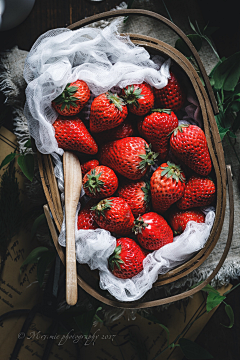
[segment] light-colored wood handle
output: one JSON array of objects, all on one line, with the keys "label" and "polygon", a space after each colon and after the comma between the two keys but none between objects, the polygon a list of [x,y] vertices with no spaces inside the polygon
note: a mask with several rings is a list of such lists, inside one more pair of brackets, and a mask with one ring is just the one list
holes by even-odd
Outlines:
[{"label": "light-colored wood handle", "polygon": [[64,179],[65,205],[66,233],[66,300],[69,305],[75,305],[77,301],[77,269],[76,264],[75,241],[75,219],[77,206],[80,196],[81,189],[82,183],[82,177],[81,168],[79,160],[76,155],[70,152],[65,151],[63,157]]}]

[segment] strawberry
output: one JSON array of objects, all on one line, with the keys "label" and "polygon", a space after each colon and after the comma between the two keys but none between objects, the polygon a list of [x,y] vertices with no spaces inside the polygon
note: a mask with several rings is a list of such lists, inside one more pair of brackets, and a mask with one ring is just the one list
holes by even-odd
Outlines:
[{"label": "strawberry", "polygon": [[134,222],[133,231],[137,237],[138,241],[142,247],[148,250],[158,250],[163,246],[169,243],[173,242],[173,232],[172,230],[164,218],[160,215],[154,212],[150,212],[138,217]]},{"label": "strawberry", "polygon": [[133,240],[129,238],[119,238],[116,243],[116,247],[113,254],[109,258],[109,266],[111,271],[115,276],[119,278],[126,279],[131,278],[136,275],[143,270],[143,259],[145,258],[145,254],[137,243]]},{"label": "strawberry", "polygon": [[207,176],[211,172],[212,166],[211,160],[209,152],[206,138],[204,132],[198,126],[194,125],[187,125],[183,124],[178,126],[173,132],[170,139],[170,148],[173,154],[183,161],[184,163],[198,174],[203,176]]},{"label": "strawberry", "polygon": [[139,180],[140,181],[124,180],[122,184],[119,187],[116,195],[122,198],[127,202],[130,207],[134,217],[137,217],[145,213],[149,210],[150,204],[150,186],[147,182]]},{"label": "strawberry", "polygon": [[128,113],[127,107],[124,101],[119,96],[108,91],[108,92],[100,95],[95,98],[92,103],[90,113],[90,131],[94,133],[102,132],[102,131],[114,128],[122,123],[126,117]]},{"label": "strawberry", "polygon": [[207,206],[212,204],[215,198],[215,192],[216,190],[213,181],[208,178],[204,178],[200,176],[192,175],[186,184],[183,196],[176,204],[178,208],[183,210],[195,207]]},{"label": "strawberry", "polygon": [[204,223],[205,221],[205,216],[203,212],[198,209],[182,210],[180,210],[176,208],[170,210],[169,217],[169,223],[172,229],[173,229],[174,235],[178,235],[182,233],[185,229],[188,222],[190,221],[194,221],[198,223]]},{"label": "strawberry", "polygon": [[97,166],[99,165],[99,161],[95,159],[91,159],[93,160],[88,160],[81,163],[82,178],[83,177],[84,177],[86,173],[93,169]]},{"label": "strawberry", "polygon": [[143,120],[144,122],[144,117],[139,117],[138,121],[137,122],[137,129],[140,137],[146,140],[145,135],[142,130]]},{"label": "strawberry", "polygon": [[91,229],[93,230],[98,228],[98,226],[94,219],[94,213],[91,209],[91,207],[96,203],[91,200],[86,204],[86,206],[85,207],[80,209],[80,211],[78,215],[77,226],[78,230],[81,229]]},{"label": "strawberry", "polygon": [[60,94],[57,98],[53,100],[52,104],[54,108],[60,115],[67,116],[71,116],[75,115],[80,112],[85,105],[88,101],[90,97],[90,90],[88,86],[85,82],[81,80],[77,80],[77,81],[67,84],[62,94]]},{"label": "strawberry", "polygon": [[83,181],[83,187],[85,191],[86,195],[92,198],[99,199],[105,198],[110,196],[117,190],[118,186],[118,179],[116,175],[113,170],[106,166],[100,165],[91,170],[84,176]]},{"label": "strawberry", "polygon": [[130,85],[123,89],[122,92],[122,96],[125,101],[128,105],[128,108],[131,113],[138,115],[144,115],[148,113],[152,108],[154,104],[154,96],[153,91],[151,86],[145,82],[141,83],[143,84],[138,84]]},{"label": "strawberry", "polygon": [[63,120],[60,116],[53,124],[55,131],[55,136],[58,143],[58,146],[64,150],[73,150],[88,154],[96,154],[98,151],[98,147],[95,141],[91,135],[86,128],[83,122],[77,117],[69,119]]},{"label": "strawberry", "polygon": [[127,137],[127,138],[116,140],[106,144],[101,148],[99,158],[101,163],[111,168],[115,171],[129,179],[133,180],[137,180],[142,178],[146,173],[150,165],[154,165],[154,163],[158,155],[158,154],[151,151],[151,146],[147,144],[145,140],[139,137]]},{"label": "strawberry", "polygon": [[104,144],[111,141],[121,139],[126,137],[130,137],[134,135],[134,128],[131,121],[127,118],[120,124],[120,125],[114,128],[98,133],[94,134],[95,141],[99,144]]},{"label": "strawberry", "polygon": [[102,200],[95,206],[91,208],[94,212],[94,216],[95,220],[99,227],[105,229],[118,235],[126,235],[130,234],[133,226],[134,217],[129,206],[126,201],[119,197],[109,197],[109,198]]},{"label": "strawberry", "polygon": [[151,109],[151,114],[145,117],[142,124],[141,130],[148,142],[152,143],[153,150],[159,153],[159,159],[165,160],[169,150],[169,133],[173,131],[178,125],[178,120],[175,114],[169,109]]},{"label": "strawberry", "polygon": [[174,203],[180,199],[183,195],[186,181],[185,176],[180,167],[168,161],[167,163],[163,163],[152,175],[150,181],[150,185],[152,200],[152,204],[154,211],[159,213],[163,213]]},{"label": "strawberry", "polygon": [[168,84],[164,87],[160,89],[153,88],[154,95],[155,99],[155,107],[165,108],[170,109],[173,111],[177,111],[181,109],[183,106],[186,99],[186,94],[184,89],[182,85],[179,81],[177,77],[170,70],[170,74],[171,78],[168,80]]}]

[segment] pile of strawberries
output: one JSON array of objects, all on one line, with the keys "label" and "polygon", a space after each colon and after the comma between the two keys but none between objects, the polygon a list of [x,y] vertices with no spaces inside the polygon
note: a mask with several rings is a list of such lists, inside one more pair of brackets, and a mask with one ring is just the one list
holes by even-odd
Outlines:
[{"label": "pile of strawberries", "polygon": [[143,260],[149,252],[156,250],[173,241],[173,236],[183,232],[188,221],[205,222],[205,216],[200,208],[212,204],[215,198],[215,184],[208,176],[213,169],[204,132],[196,125],[178,125],[178,119],[175,113],[182,108],[186,100],[185,90],[175,75],[171,71],[168,85],[161,89],[152,88],[148,83],[129,85],[118,94],[109,91],[96,97],[91,104],[89,123],[81,121],[81,111],[90,99],[90,91],[86,83],[81,80],[68,84],[62,94],[51,103],[60,116],[54,121],[55,136],[60,148],[79,152],[83,178],[83,187],[90,200],[82,207],[78,216],[78,229],[93,229],[100,228],[108,230],[117,237],[116,249],[109,259],[109,268],[116,277],[123,278],[131,278],[143,270]]}]

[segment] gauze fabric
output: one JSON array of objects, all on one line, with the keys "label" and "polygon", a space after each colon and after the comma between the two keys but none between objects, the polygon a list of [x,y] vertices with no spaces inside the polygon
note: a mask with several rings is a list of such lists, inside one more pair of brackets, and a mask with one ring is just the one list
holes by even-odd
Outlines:
[{"label": "gauze fabric", "polygon": [[27,119],[30,133],[35,140],[37,149],[44,154],[56,153],[62,156],[63,150],[58,147],[53,126],[52,125],[58,116],[51,103],[56,97],[62,93],[66,85],[78,79],[84,80],[88,85],[92,93],[97,96],[109,90],[116,85],[121,88],[131,84],[146,82],[157,88],[162,88],[168,84],[170,59],[159,65],[152,61],[148,52],[142,47],[134,45],[127,36],[121,36],[117,31],[118,19],[103,30],[95,28],[83,28],[78,30],[60,29],[51,30],[40,36],[31,49],[27,57],[24,70],[24,77],[27,83],[26,94],[26,100],[24,112]]}]

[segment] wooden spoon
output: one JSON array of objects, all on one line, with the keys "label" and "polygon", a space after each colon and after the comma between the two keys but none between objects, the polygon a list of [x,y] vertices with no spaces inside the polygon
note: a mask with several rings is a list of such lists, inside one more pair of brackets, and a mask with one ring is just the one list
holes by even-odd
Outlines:
[{"label": "wooden spoon", "polygon": [[66,229],[66,300],[69,305],[75,305],[77,301],[77,268],[76,264],[75,241],[75,220],[77,205],[79,201],[82,184],[82,176],[80,163],[78,157],[74,154],[65,150],[63,157],[64,180],[65,198],[65,207]]}]

